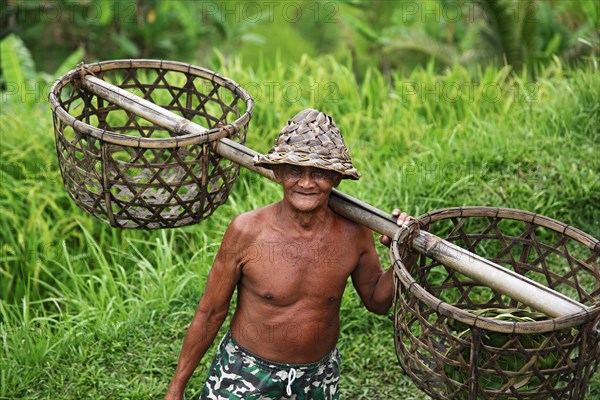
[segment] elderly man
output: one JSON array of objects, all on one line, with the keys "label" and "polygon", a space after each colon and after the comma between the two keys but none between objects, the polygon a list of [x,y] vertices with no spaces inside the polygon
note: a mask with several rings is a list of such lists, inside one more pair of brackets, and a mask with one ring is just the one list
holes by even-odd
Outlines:
[{"label": "elderly man", "polygon": [[[335,213],[328,205],[331,190],[344,178],[358,179],[360,175],[354,168],[340,132],[331,117],[316,110],[308,109],[299,113],[283,128],[274,146],[267,155],[257,159],[255,164],[272,169],[278,183],[283,187],[283,199],[271,205],[237,216],[227,229],[207,280],[206,288],[184,340],[179,362],[165,399],[181,399],[188,380],[213,341],[227,315],[232,295],[237,287],[237,305],[228,331],[221,341],[207,376],[201,399],[338,399],[340,357],[336,346],[340,329],[339,315],[341,299],[349,277],[367,309],[378,314],[386,314],[391,307],[393,292],[392,269],[383,270],[378,259],[371,231]],[[409,218],[407,214],[393,210],[400,226]],[[389,245],[389,238],[382,236],[382,242]]]}]

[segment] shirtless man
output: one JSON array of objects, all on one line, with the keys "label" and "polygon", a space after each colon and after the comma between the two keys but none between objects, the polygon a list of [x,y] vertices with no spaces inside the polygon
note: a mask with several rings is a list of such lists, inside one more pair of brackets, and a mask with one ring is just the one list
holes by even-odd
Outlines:
[{"label": "shirtless man", "polygon": [[[277,182],[283,186],[283,200],[236,217],[226,231],[207,280],[206,288],[184,340],[179,362],[165,399],[182,399],[188,380],[213,341],[226,317],[233,294],[237,287],[237,306],[227,333],[220,344],[207,377],[201,399],[337,399],[340,361],[336,346],[340,329],[339,313],[341,299],[349,276],[367,309],[378,314],[386,314],[391,307],[393,292],[392,269],[384,271],[379,263],[371,231],[333,212],[328,205],[331,190],[344,178],[358,179],[360,175],[353,167],[340,132],[330,117],[310,108],[299,113],[284,127],[270,152],[256,160],[256,164],[273,169]],[[400,226],[411,217],[394,209]],[[384,236],[381,241],[388,246],[390,239]]]}]

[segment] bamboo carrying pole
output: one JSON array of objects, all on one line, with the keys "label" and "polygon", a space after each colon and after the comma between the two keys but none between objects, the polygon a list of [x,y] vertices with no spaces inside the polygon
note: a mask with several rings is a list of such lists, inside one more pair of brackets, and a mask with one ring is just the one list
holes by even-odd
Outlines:
[{"label": "bamboo carrying pole", "polygon": [[[497,291],[521,302],[551,317],[560,317],[570,315],[587,310],[585,306],[551,289],[433,235],[425,231],[420,231],[409,245],[415,250]],[[87,75],[82,78],[82,85],[91,92],[157,125],[181,135],[198,135],[198,142],[210,142],[215,152],[224,157],[272,180],[274,176],[271,170],[255,166],[253,159],[259,153],[227,138],[207,134],[208,130],[153,103],[93,76]],[[347,218],[382,234],[393,237],[399,228],[390,215],[370,205],[334,189],[330,197],[330,205],[334,211]]]}]

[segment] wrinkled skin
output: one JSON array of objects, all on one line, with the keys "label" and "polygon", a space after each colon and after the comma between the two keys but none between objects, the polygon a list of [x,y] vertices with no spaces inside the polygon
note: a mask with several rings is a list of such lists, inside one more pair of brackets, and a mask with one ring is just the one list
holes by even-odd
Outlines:
[{"label": "wrinkled skin", "polygon": [[[244,348],[265,359],[282,363],[310,363],[319,360],[336,346],[340,329],[339,313],[342,295],[349,277],[367,309],[378,314],[386,314],[391,306],[393,294],[392,269],[384,271],[379,263],[371,231],[333,212],[328,205],[330,191],[339,184],[341,177],[338,173],[310,167],[283,165],[274,168],[276,179],[283,189],[283,200],[236,217],[228,227],[208,277],[206,288],[185,338],[177,369],[165,399],[182,399],[185,386],[194,370],[213,341],[227,314],[232,296],[237,287],[237,306],[230,325],[232,337]],[[403,224],[411,217],[394,209],[399,226]],[[390,239],[384,236],[380,240],[388,246]]]}]

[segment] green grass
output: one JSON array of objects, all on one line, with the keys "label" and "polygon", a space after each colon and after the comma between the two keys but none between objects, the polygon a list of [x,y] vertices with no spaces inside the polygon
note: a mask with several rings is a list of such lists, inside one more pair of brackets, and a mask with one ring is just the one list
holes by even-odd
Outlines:
[{"label": "green grass", "polygon": [[[203,289],[208,270],[227,223],[236,215],[276,200],[281,196],[278,186],[244,170],[228,202],[201,224],[169,231],[140,232],[115,230],[78,210],[62,187],[53,141],[51,112],[43,99],[25,104],[12,100],[3,103],[0,116],[1,139],[0,250],[0,399],[76,399],[99,398],[130,399],[161,398],[174,370],[183,337]],[[339,189],[387,211],[397,206],[415,215],[443,207],[478,205],[509,207],[536,212],[576,226],[595,237],[600,237],[600,135],[600,74],[593,63],[571,71],[552,64],[535,83],[494,69],[471,72],[457,66],[439,75],[426,67],[387,82],[376,70],[367,71],[363,82],[357,84],[350,65],[341,65],[333,59],[302,57],[298,63],[285,65],[277,60],[249,70],[239,59],[219,60],[213,68],[248,88],[258,101],[246,144],[253,149],[266,153],[286,120],[305,107],[317,107],[333,116],[344,134],[355,164],[364,177],[359,182],[344,182]],[[339,344],[343,359],[342,397],[346,399],[420,399],[424,396],[402,372],[394,352],[391,320],[368,313],[349,285],[342,307],[342,332]],[[188,386],[188,398],[198,395],[214,346]],[[587,395],[590,400],[600,394],[600,379],[596,373]],[[381,261],[389,262],[385,248],[380,247]]]}]

